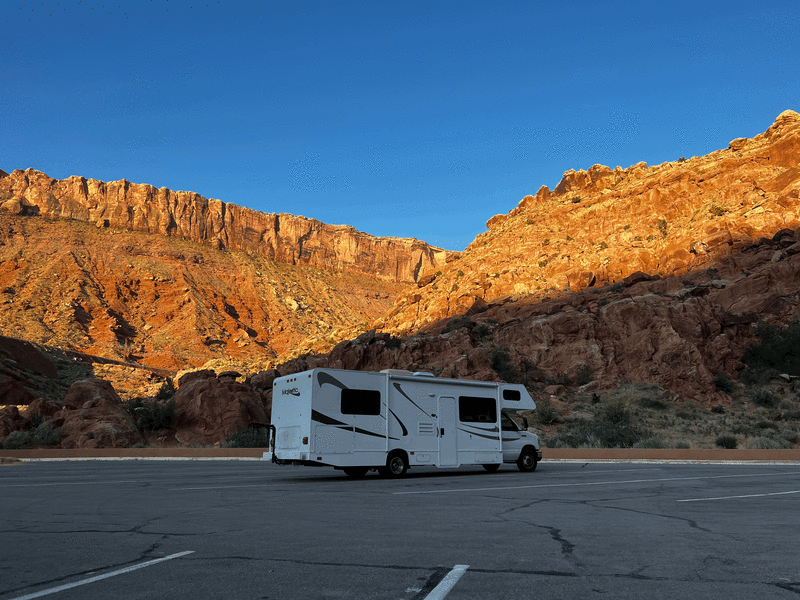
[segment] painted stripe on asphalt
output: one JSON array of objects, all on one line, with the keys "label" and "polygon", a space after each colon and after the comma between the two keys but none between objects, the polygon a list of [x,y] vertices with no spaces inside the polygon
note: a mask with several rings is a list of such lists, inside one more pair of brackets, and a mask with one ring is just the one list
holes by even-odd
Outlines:
[{"label": "painted stripe on asphalt", "polygon": [[393,495],[427,494],[446,493],[495,491],[504,490],[583,486],[608,485],[617,485],[654,482],[704,480],[727,478],[737,478],[767,476],[784,475],[797,475],[798,471],[788,472],[747,474],[710,476],[703,476],[645,479],[613,481],[570,483],[496,487],[454,489],[413,491],[393,492]]},{"label": "painted stripe on asphalt", "polygon": [[447,596],[447,595],[466,571],[469,567],[469,565],[456,565],[442,580],[425,598],[425,600],[441,600]]},{"label": "painted stripe on asphalt", "polygon": [[799,490],[791,491],[768,493],[755,494],[719,497],[713,497],[689,499],[676,500],[678,502],[692,502],[703,501],[720,500],[733,499],[748,498],[783,495],[790,494],[800,493],[800,489]]},{"label": "painted stripe on asphalt", "polygon": [[142,480],[127,480],[119,481],[104,479],[104,480],[77,482],[71,482],[67,481],[63,482],[41,483],[35,484],[4,484],[3,488],[22,487],[37,487],[54,486],[77,485],[94,485],[101,484],[106,485],[110,484],[131,483],[142,483]]},{"label": "painted stripe on asphalt", "polygon": [[202,487],[171,488],[167,491],[178,491],[201,490],[228,489],[237,488],[243,488],[262,487],[267,484],[266,482],[261,484],[241,485],[220,486]]},{"label": "painted stripe on asphalt", "polygon": [[126,573],[179,557],[185,556],[195,551],[184,551],[179,553],[133,565],[119,570],[86,579],[33,593],[10,599],[11,600],[29,600],[84,585]]}]

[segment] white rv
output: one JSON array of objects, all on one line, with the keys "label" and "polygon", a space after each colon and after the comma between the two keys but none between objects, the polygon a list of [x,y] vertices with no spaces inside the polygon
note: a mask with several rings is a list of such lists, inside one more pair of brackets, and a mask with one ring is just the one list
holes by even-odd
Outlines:
[{"label": "white rv", "polygon": [[412,466],[456,467],[467,464],[480,464],[488,471],[496,471],[502,463],[516,463],[521,471],[533,471],[541,457],[538,436],[519,429],[507,413],[535,409],[534,402],[523,385],[437,378],[430,374],[393,370],[371,372],[328,369],[315,369],[275,379],[273,388],[270,444],[273,462],[280,464],[331,466],[357,478],[374,469],[385,476],[400,477]]}]

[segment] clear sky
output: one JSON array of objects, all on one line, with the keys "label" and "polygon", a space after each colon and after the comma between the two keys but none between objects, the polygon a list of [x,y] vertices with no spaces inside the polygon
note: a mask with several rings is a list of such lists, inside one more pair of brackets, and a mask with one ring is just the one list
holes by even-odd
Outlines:
[{"label": "clear sky", "polygon": [[463,250],[494,214],[507,212],[542,185],[556,186],[564,171],[599,164],[627,167],[643,160],[650,164],[708,153],[739,137],[760,134],[784,109],[800,110],[800,2],[760,0],[712,2],[602,2],[373,1],[269,2],[149,0],[69,0],[38,2],[0,0],[0,170],[35,168],[57,178],[79,175],[105,180],[122,179],[193,192],[263,211],[299,214],[333,224],[348,224],[371,234],[415,237],[448,249]]}]

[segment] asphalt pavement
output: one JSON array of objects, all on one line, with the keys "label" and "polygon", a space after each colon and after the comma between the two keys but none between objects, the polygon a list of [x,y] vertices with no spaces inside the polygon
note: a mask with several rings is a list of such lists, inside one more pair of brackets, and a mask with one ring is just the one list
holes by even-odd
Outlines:
[{"label": "asphalt pavement", "polygon": [[722,464],[541,463],[535,473],[523,473],[508,465],[493,475],[475,467],[452,470],[414,468],[401,480],[387,480],[373,474],[356,481],[331,468],[281,467],[265,461],[89,461],[30,463],[0,467],[0,600],[41,597],[56,599],[143,598],[198,599],[211,598],[297,599],[370,598],[393,600],[451,599],[606,598],[800,598],[800,465]]}]

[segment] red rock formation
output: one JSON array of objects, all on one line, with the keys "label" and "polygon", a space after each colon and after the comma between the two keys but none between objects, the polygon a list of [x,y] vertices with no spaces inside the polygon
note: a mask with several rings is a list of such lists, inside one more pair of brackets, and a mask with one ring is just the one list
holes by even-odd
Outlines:
[{"label": "red rock formation", "polygon": [[53,415],[55,425],[61,428],[62,435],[61,446],[67,448],[131,447],[144,441],[133,420],[109,382],[98,379],[86,379],[72,385],[64,400],[64,408]]},{"label": "red rock formation", "polygon": [[800,227],[800,114],[787,110],[763,133],[751,139],[737,138],[726,148],[704,156],[649,167],[642,162],[625,169],[596,165],[585,171],[568,171],[553,192],[543,186],[535,196],[526,196],[510,214],[493,216],[487,224],[489,231],[478,236],[460,257],[447,263],[436,275],[425,277],[402,293],[386,317],[373,323],[376,328],[394,333],[412,332],[442,319],[485,308],[486,303],[505,298],[544,297],[620,281],[637,272],[665,277],[708,268],[721,259],[746,248],[762,237],[771,238],[779,229]]},{"label": "red rock formation", "polygon": [[327,225],[316,220],[288,214],[267,214],[202,196],[192,192],[175,191],[126,181],[106,182],[74,176],[64,180],[55,180],[36,170],[14,170],[9,176],[0,177],[0,209],[15,215],[30,215],[86,221],[101,227],[149,232],[207,244],[218,249],[239,250],[292,265],[314,267],[331,272],[350,271],[386,281],[413,282],[424,271],[445,264],[448,252],[415,239],[375,237],[358,231],[352,227]]},{"label": "red rock formation", "polygon": [[175,408],[173,425],[177,432],[175,437],[180,444],[188,446],[193,444],[210,445],[220,445],[230,434],[249,426],[252,422],[265,423],[269,420],[259,395],[252,387],[238,382],[228,377],[217,378],[213,371],[206,370],[185,374],[179,381],[179,388],[175,395]]}]

